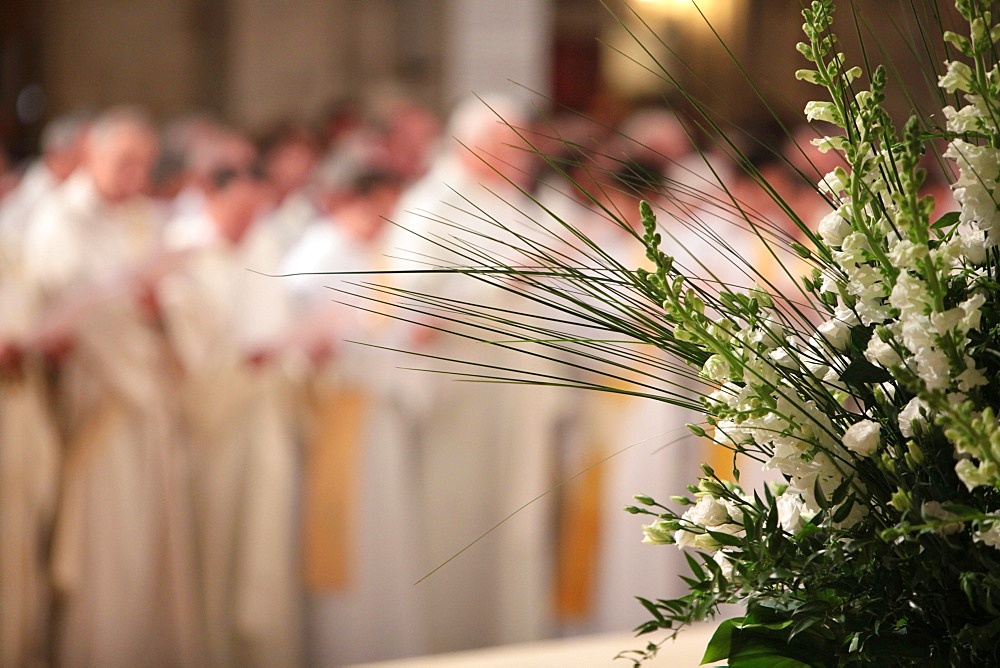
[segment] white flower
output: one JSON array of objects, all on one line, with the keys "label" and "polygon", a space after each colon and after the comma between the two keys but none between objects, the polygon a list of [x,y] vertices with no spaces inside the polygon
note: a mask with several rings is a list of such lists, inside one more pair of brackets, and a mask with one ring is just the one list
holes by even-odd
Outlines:
[{"label": "white flower", "polygon": [[[923,504],[923,515],[926,519],[933,520],[949,520],[957,517],[957,515],[949,511],[944,510],[939,502],[935,501],[928,501]],[[949,535],[960,532],[964,527],[963,522],[951,522],[940,526],[935,530],[939,533]]]},{"label": "white flower", "polygon": [[880,440],[880,424],[867,419],[864,419],[852,425],[848,429],[844,434],[843,439],[843,443],[846,448],[851,451],[862,456],[869,456],[877,450]]},{"label": "white flower", "polygon": [[824,176],[822,180],[817,185],[820,191],[826,194],[833,195],[837,195],[846,189],[845,181],[848,178],[846,172],[843,168],[838,167]]},{"label": "white flower", "polygon": [[702,370],[702,376],[710,380],[718,382],[725,382],[729,380],[732,372],[730,364],[727,358],[717,354],[710,357],[705,363]]},{"label": "white flower", "polygon": [[914,396],[898,415],[899,424],[899,428],[902,435],[907,438],[912,438],[914,435],[914,422],[922,429],[927,423],[927,416],[929,416],[930,408],[926,402]]},{"label": "white flower", "polygon": [[972,80],[972,71],[970,67],[964,63],[959,61],[947,61],[948,68],[946,73],[939,78],[938,85],[949,93],[954,93],[956,90],[969,93]]},{"label": "white flower", "polygon": [[962,325],[963,331],[966,332],[979,329],[982,312],[981,309],[987,298],[980,292],[977,292],[959,305],[964,314]]},{"label": "white flower", "polygon": [[806,103],[804,111],[807,121],[820,120],[836,124],[835,112],[835,107],[832,102],[814,101],[810,101]]},{"label": "white flower", "polygon": [[651,524],[642,526],[643,532],[643,543],[652,544],[671,544],[675,542],[672,532],[668,529],[665,520],[657,520]]},{"label": "white flower", "polygon": [[864,355],[867,360],[875,364],[878,364],[888,369],[901,364],[902,360],[897,352],[890,343],[884,342],[876,335],[871,337],[865,351]]},{"label": "white flower", "polygon": [[972,106],[966,106],[959,110],[955,110],[953,106],[947,106],[942,109],[946,119],[948,129],[954,132],[961,133],[973,132],[979,129],[982,125],[982,121],[977,110]]},{"label": "white flower", "polygon": [[988,463],[981,463],[977,466],[970,458],[963,458],[955,465],[955,471],[960,479],[970,491],[977,487],[994,483],[998,478],[996,466]]},{"label": "white flower", "polygon": [[917,365],[917,373],[929,390],[944,390],[950,385],[950,363],[945,352],[938,348],[920,348],[913,357]]},{"label": "white flower", "polygon": [[850,334],[851,330],[850,325],[836,316],[822,323],[817,327],[817,331],[831,348],[838,351],[843,351],[847,346],[850,340]]},{"label": "white flower", "polygon": [[733,563],[727,556],[724,550],[719,550],[713,557],[714,561],[719,565],[722,575],[725,579],[730,581],[733,579],[734,569]]},{"label": "white flower", "polygon": [[802,499],[797,495],[786,492],[777,498],[776,503],[779,523],[783,530],[790,534],[796,534],[814,514],[806,506]]},{"label": "white flower", "polygon": [[899,269],[907,269],[914,268],[918,260],[925,258],[928,254],[928,247],[922,244],[918,245],[907,239],[904,239],[895,244],[888,256],[892,264]]},{"label": "white flower", "polygon": [[688,509],[683,515],[683,519],[700,527],[709,528],[721,525],[729,521],[729,515],[726,505],[721,501],[713,497],[709,494],[703,494],[695,505]]},{"label": "white flower", "polygon": [[825,215],[820,221],[818,227],[819,235],[826,244],[832,246],[840,246],[844,240],[852,231],[851,225],[845,218],[841,209],[837,209]]},{"label": "white flower", "polygon": [[984,522],[983,528],[975,532],[973,536],[975,540],[1000,550],[1000,522]]},{"label": "white flower", "polygon": [[964,393],[975,387],[986,385],[988,382],[982,371],[977,368],[972,357],[967,355],[963,358],[967,368],[956,379],[958,389]]}]

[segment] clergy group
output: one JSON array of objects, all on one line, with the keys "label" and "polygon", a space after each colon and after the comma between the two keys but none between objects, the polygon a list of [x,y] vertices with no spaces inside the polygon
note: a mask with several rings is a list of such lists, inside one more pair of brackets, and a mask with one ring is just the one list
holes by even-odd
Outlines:
[{"label": "clergy group", "polygon": [[[610,211],[638,225],[638,199],[700,187],[735,163],[695,147],[680,117],[665,109],[643,109],[605,126],[539,115],[507,97],[460,103],[444,122],[413,99],[398,95],[332,113],[321,128],[284,122],[257,137],[201,113],[157,123],[139,107],[116,107],[54,118],[42,133],[38,155],[5,175],[0,202],[0,666],[260,666],[341,665],[597,631],[628,631],[645,618],[633,596],[659,589],[664,598],[679,592],[679,554],[641,544],[641,520],[621,511],[637,492],[667,498],[693,480],[707,451],[683,426],[699,419],[688,411],[627,396],[484,382],[451,375],[446,359],[559,377],[558,360],[530,358],[462,336],[465,326],[420,297],[521,311],[513,294],[467,276],[423,270],[511,252],[493,240],[496,222],[516,232],[556,212],[626,266],[642,266],[645,250],[607,218]],[[677,228],[677,252],[709,258],[704,238]],[[752,238],[720,232],[753,254]]]}]

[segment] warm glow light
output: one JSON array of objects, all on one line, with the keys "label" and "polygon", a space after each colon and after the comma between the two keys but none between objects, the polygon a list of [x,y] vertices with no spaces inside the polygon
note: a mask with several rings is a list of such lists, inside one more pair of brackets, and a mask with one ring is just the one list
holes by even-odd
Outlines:
[{"label": "warm glow light", "polygon": [[723,3],[716,0],[639,0],[639,4],[642,10],[649,11],[662,16],[678,18],[691,15],[697,15],[699,10],[706,15]]}]

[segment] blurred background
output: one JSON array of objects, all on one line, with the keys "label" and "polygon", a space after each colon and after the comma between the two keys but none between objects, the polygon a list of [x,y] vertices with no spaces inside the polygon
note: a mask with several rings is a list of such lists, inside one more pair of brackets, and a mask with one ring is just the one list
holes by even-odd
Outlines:
[{"label": "blurred background", "polygon": [[[628,103],[666,94],[676,97],[668,83],[642,69],[650,60],[628,34],[628,29],[643,38],[651,53],[666,64],[690,63],[693,68],[673,67],[679,83],[736,123],[760,122],[763,108],[717,41],[721,37],[782,119],[796,119],[804,102],[816,93],[792,75],[804,63],[793,47],[800,38],[801,17],[786,0],[705,0],[696,6],[689,0],[508,0],[501,3],[476,0],[112,0],[5,0],[0,7],[0,140],[16,161],[34,151],[45,120],[82,108],[94,110],[121,103],[145,104],[161,121],[199,109],[255,133],[279,121],[319,122],[343,101],[357,99],[388,82],[399,83],[441,114],[465,94],[518,84],[558,107],[604,115],[621,114]],[[865,22],[854,28],[849,5],[841,8],[842,37],[849,53],[856,53],[857,34],[878,34],[879,49],[902,66],[899,74],[918,96],[930,93],[917,62],[928,58],[918,29],[902,19],[909,12],[896,3],[860,0],[851,4]],[[719,36],[709,30],[701,14],[710,20]]]},{"label": "blurred background", "polygon": [[[638,198],[656,207],[667,246],[692,279],[744,285],[752,273],[777,293],[792,293],[806,268],[761,246],[765,237],[782,252],[832,209],[816,185],[839,158],[814,151],[808,140],[830,130],[802,123],[803,106],[826,93],[796,80],[802,16],[792,0],[47,0],[1,0],[0,5],[0,626],[0,665],[341,665],[586,634],[626,634],[648,617],[634,596],[679,596],[680,551],[642,544],[642,518],[621,511],[639,492],[664,500],[697,479],[702,460],[732,472],[734,459],[684,428],[701,414],[617,391],[672,391],[692,407],[704,384],[617,340],[625,366],[591,361],[579,322],[552,321],[584,349],[569,368],[559,354],[529,358],[437,333],[469,323],[444,321],[431,295],[487,315],[527,308],[487,282],[448,274],[399,271],[367,309],[398,305],[406,316],[397,322],[339,304],[350,281],[320,274],[469,264],[470,247],[490,258],[518,252],[492,242],[496,219],[568,261],[642,266]],[[850,63],[886,62],[890,80],[887,106],[897,120],[944,104],[934,73],[941,67],[939,2],[854,0],[839,7],[837,29]],[[454,382],[449,375],[398,370],[455,358],[584,385],[592,372],[617,393],[568,393],[564,388]],[[927,179],[942,210],[953,205],[946,168]],[[594,240],[598,254],[544,215],[542,208]],[[543,305],[554,293],[514,288]],[[728,266],[719,239],[743,259]],[[553,159],[522,150],[525,136]],[[660,322],[659,305],[647,304],[649,322]],[[540,262],[528,252],[513,264]]]}]

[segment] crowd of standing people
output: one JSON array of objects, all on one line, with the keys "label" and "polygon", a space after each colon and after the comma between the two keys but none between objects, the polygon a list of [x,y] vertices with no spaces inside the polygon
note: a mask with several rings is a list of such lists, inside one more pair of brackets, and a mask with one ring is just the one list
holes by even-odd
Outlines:
[{"label": "crowd of standing people", "polygon": [[[723,171],[743,185],[744,171],[725,156],[697,150],[679,118],[664,109],[638,111],[616,128],[534,116],[510,100],[466,101],[443,124],[425,106],[394,95],[367,109],[344,108],[321,130],[288,124],[259,139],[202,114],[157,127],[141,109],[122,107],[54,119],[42,136],[40,155],[15,173],[0,203],[0,665],[333,665],[531,640],[572,632],[628,630],[644,617],[633,596],[655,587],[676,594],[674,555],[641,544],[640,521],[620,511],[634,493],[680,494],[706,454],[682,426],[697,417],[663,404],[537,387],[457,382],[446,374],[400,370],[403,365],[446,370],[440,360],[461,359],[506,368],[534,363],[515,354],[445,334],[448,323],[418,314],[381,315],[400,294],[423,294],[502,309],[511,296],[465,276],[404,270],[469,262],[455,253],[465,239],[487,253],[507,252],[490,240],[490,218],[527,230],[552,212],[584,231],[627,266],[643,264],[643,249],[607,215],[637,224],[639,196],[707,226],[754,254],[745,211],[779,228],[780,211],[750,183],[723,192],[715,179]],[[694,267],[712,254],[703,237],[680,225],[671,240]],[[819,212],[823,202],[782,166],[770,178]],[[668,193],[715,192],[721,206],[692,213],[692,201]],[[354,298],[364,283],[391,285],[367,301]],[[572,160],[543,160],[528,144]],[[422,365],[391,350],[418,352]],[[742,212],[726,204],[728,198],[748,203]]]}]

